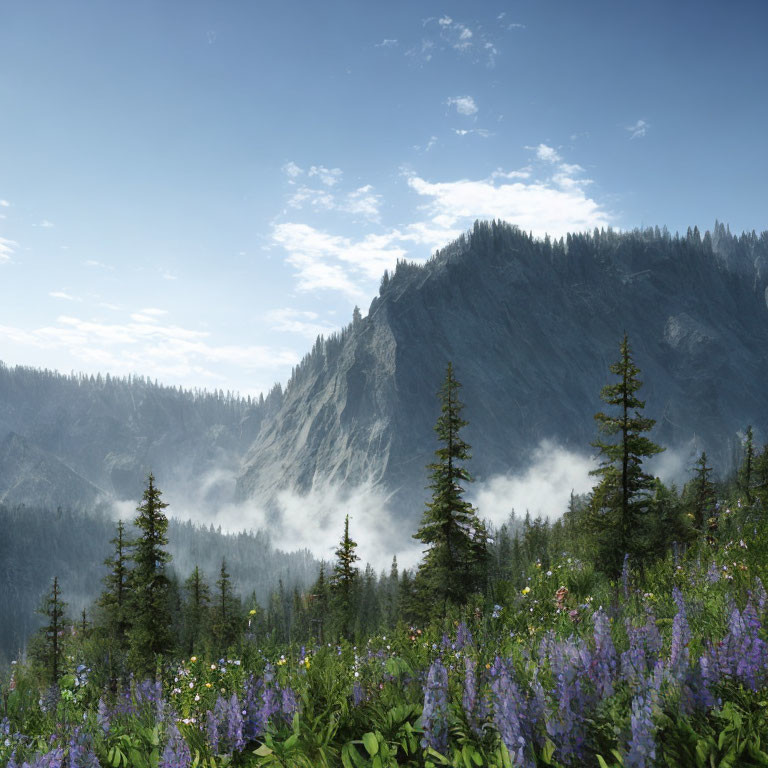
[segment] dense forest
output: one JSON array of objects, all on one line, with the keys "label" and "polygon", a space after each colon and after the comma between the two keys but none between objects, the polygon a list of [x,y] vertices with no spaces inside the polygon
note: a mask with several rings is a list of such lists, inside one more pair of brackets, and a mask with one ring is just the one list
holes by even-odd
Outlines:
[{"label": "dense forest", "polygon": [[389,766],[766,766],[768,647],[765,628],[768,568],[768,447],[756,445],[752,428],[745,424],[737,470],[720,479],[703,451],[683,488],[669,487],[645,470],[646,460],[665,449],[648,437],[655,421],[641,396],[642,378],[626,334],[600,394],[604,409],[595,414],[595,450],[599,460],[592,493],[572,499],[557,521],[513,517],[497,531],[490,528],[466,499],[469,453],[459,379],[449,363],[440,389],[434,460],[426,467],[430,496],[413,536],[424,546],[418,567],[379,574],[359,563],[353,529],[347,516],[333,560],[321,564],[308,588],[282,580],[265,602],[236,591],[232,563],[224,556],[213,575],[204,555],[182,582],[172,570],[172,528],[156,477],[149,476],[131,528],[121,521],[112,531],[100,597],[77,616],[57,576],[39,609],[43,623],[23,659],[15,660],[0,683],[4,739],[0,755],[8,766],[332,766],[382,768]]},{"label": "dense forest", "polygon": [[[0,664],[5,665],[24,649],[30,636],[42,623],[42,617],[35,613],[41,597],[49,587],[54,574],[74,616],[79,615],[84,608],[90,616],[92,604],[98,596],[102,579],[106,571],[103,561],[108,557],[115,524],[112,518],[104,514],[65,509],[52,510],[0,505],[0,579],[5,588],[0,593]],[[247,598],[266,604],[273,590],[303,588],[316,578],[318,563],[306,550],[288,553],[274,549],[266,532],[222,533],[221,529],[171,518],[169,522],[169,550],[173,559],[169,568],[171,583],[176,586],[197,566],[208,580],[214,579],[220,568],[222,559],[226,559],[233,581]],[[127,539],[134,537],[131,524],[125,527]]]}]

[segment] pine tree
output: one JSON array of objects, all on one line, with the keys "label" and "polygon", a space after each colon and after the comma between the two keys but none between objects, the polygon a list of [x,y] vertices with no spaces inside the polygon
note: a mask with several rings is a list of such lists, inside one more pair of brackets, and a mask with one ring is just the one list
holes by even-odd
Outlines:
[{"label": "pine tree", "polygon": [[753,430],[750,425],[747,429],[744,444],[744,456],[742,464],[740,468],[738,482],[740,492],[744,494],[747,504],[751,504],[753,500],[752,486],[754,481],[755,457]]},{"label": "pine tree", "polygon": [[190,655],[200,647],[201,640],[205,635],[208,628],[208,623],[210,596],[210,589],[197,564],[185,584],[185,590],[187,598],[185,604],[185,644],[186,652]]},{"label": "pine tree", "polygon": [[642,554],[643,544],[642,524],[654,490],[654,478],[642,470],[642,460],[665,450],[643,435],[652,428],[656,421],[640,415],[646,404],[635,395],[642,384],[638,377],[640,372],[632,359],[628,339],[625,333],[620,348],[620,359],[609,367],[610,372],[619,377],[618,383],[603,386],[600,395],[605,404],[619,408],[618,416],[599,412],[595,416],[599,431],[607,437],[618,437],[617,442],[607,442],[599,439],[592,444],[599,452],[601,465],[590,473],[601,478],[591,495],[591,525],[597,537],[598,567],[613,577],[620,575],[625,554],[636,557]]},{"label": "pine tree", "polygon": [[237,639],[239,628],[238,602],[234,594],[230,575],[227,569],[226,560],[222,559],[219,578],[216,583],[217,588],[213,632],[217,647],[219,652],[225,652]]},{"label": "pine tree", "polygon": [[128,630],[130,625],[128,612],[130,571],[129,567],[129,543],[125,537],[124,524],[122,520],[117,522],[117,535],[110,541],[114,549],[114,554],[103,562],[110,569],[103,580],[104,589],[97,604],[104,610],[105,627],[111,641],[115,643],[116,647],[123,650],[127,647]]},{"label": "pine tree", "polygon": [[458,433],[468,423],[461,418],[462,405],[458,397],[460,385],[455,376],[450,362],[440,391],[441,413],[435,427],[440,446],[436,451],[437,462],[430,464],[432,499],[427,503],[420,527],[414,537],[427,545],[417,576],[417,588],[424,596],[426,605],[437,605],[444,615],[448,604],[462,604],[469,594],[482,588],[487,554],[487,533],[473,506],[463,498],[464,490],[462,483],[471,482],[471,477],[462,463],[470,458],[470,447]]},{"label": "pine tree", "polygon": [[341,636],[351,640],[354,626],[355,606],[355,601],[359,572],[354,564],[359,558],[356,553],[357,543],[350,538],[349,531],[349,516],[346,514],[343,538],[335,552],[336,558],[331,585],[334,613],[337,626]]},{"label": "pine tree", "polygon": [[133,522],[141,534],[134,544],[132,559],[134,563],[131,576],[132,601],[131,606],[133,623],[129,633],[131,658],[134,666],[139,672],[146,673],[153,671],[157,655],[168,653],[172,647],[171,619],[169,601],[169,581],[164,568],[172,557],[165,549],[168,543],[167,534],[168,520],[163,511],[169,505],[161,500],[161,492],[154,484],[154,477],[150,472],[142,502],[137,509],[138,515]]},{"label": "pine tree", "polygon": [[47,617],[47,624],[40,630],[37,643],[33,645],[32,655],[43,664],[47,680],[50,685],[56,685],[61,675],[64,664],[64,627],[67,620],[65,614],[67,604],[62,600],[58,581],[58,577],[54,577],[51,589],[38,612]]},{"label": "pine tree", "polygon": [[686,489],[686,502],[687,512],[698,534],[704,533],[710,518],[714,512],[715,504],[715,486],[711,479],[713,468],[707,465],[707,455],[703,451],[694,468],[694,477]]},{"label": "pine tree", "polygon": [[310,605],[310,634],[321,643],[323,642],[323,631],[328,613],[330,603],[329,596],[329,590],[327,582],[325,578],[325,562],[321,560],[318,578],[313,586],[312,591],[309,597]]}]

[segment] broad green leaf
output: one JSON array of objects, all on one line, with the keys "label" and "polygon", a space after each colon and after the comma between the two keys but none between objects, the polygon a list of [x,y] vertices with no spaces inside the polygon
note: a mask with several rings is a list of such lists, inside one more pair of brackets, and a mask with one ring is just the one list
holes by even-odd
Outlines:
[{"label": "broad green leaf", "polygon": [[366,732],[368,733],[363,734],[362,739],[364,745],[369,755],[373,756],[377,754],[379,750],[379,743],[377,738],[375,734],[371,732]]}]

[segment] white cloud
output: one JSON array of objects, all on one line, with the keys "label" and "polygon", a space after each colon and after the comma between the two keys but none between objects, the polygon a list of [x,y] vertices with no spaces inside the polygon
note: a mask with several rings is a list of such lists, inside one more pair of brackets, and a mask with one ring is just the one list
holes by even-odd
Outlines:
[{"label": "white cloud", "polygon": [[49,296],[55,298],[63,300],[72,301],[82,301],[79,298],[67,293],[63,291],[53,291],[49,292]]},{"label": "white cloud", "polygon": [[594,457],[568,451],[550,440],[543,440],[533,453],[530,467],[517,474],[496,476],[470,487],[467,496],[477,508],[479,516],[498,526],[504,523],[513,509],[518,517],[523,517],[527,509],[533,517],[540,516],[551,519],[557,518],[566,510],[571,491],[577,494],[588,493],[596,481],[588,474],[595,466]]},{"label": "white cloud", "polygon": [[336,202],[333,194],[324,189],[320,190],[301,185],[296,191],[288,200],[288,205],[293,208],[300,209],[306,204],[317,210],[333,210],[336,206]]},{"label": "white cloud", "polygon": [[379,215],[379,209],[381,202],[381,196],[374,193],[372,185],[365,185],[351,192],[347,197],[343,207],[346,212],[353,214],[361,214],[372,220],[378,219]]},{"label": "white cloud", "polygon": [[590,230],[596,227],[611,226],[610,216],[599,203],[585,194],[584,188],[590,181],[577,177],[575,167],[564,164],[556,167],[554,175],[548,179],[528,181],[524,175],[527,171],[517,172],[508,183],[498,183],[505,176],[496,171],[489,179],[477,180],[464,179],[456,181],[432,183],[412,174],[408,179],[408,184],[418,195],[430,199],[426,207],[434,222],[440,216],[447,228],[466,227],[475,219],[502,219],[541,236],[547,233],[554,236],[564,235],[568,232]]},{"label": "white cloud", "polygon": [[641,138],[646,136],[649,125],[645,120],[639,118],[634,125],[626,126],[624,129],[630,133],[630,139]]},{"label": "white cloud", "polygon": [[[31,329],[0,324],[0,342],[19,345],[26,353],[31,348],[65,353],[71,359],[77,360],[81,367],[121,374],[136,373],[189,385],[191,380],[221,381],[220,365],[229,365],[241,369],[250,376],[255,372],[281,371],[298,362],[299,357],[293,350],[261,346],[214,345],[208,332],[158,322],[161,310],[150,308],[134,313],[126,322],[107,322],[64,315],[59,316],[54,324]],[[113,305],[103,305],[116,310]]]},{"label": "white cloud", "polygon": [[458,96],[456,97],[449,97],[445,102],[449,107],[454,106],[459,114],[467,116],[475,115],[478,111],[476,104],[472,96]]},{"label": "white cloud", "polygon": [[285,249],[288,254],[286,261],[296,270],[297,288],[301,291],[336,290],[357,301],[364,301],[368,296],[368,291],[360,283],[361,279],[368,283],[378,280],[385,269],[391,269],[395,266],[397,259],[405,256],[407,250],[394,244],[402,236],[395,231],[381,235],[371,234],[357,240],[342,236],[328,234],[306,224],[287,222],[275,226],[272,237],[275,243]]},{"label": "white cloud", "polygon": [[341,168],[333,168],[329,169],[321,165],[319,166],[311,166],[308,172],[308,177],[318,177],[321,182],[325,185],[331,187],[335,185],[340,181],[342,174]]},{"label": "white cloud", "polygon": [[315,189],[302,185],[289,197],[287,203],[290,208],[299,209],[309,206],[316,211],[336,211],[356,215],[362,215],[369,219],[374,221],[378,219],[381,196],[373,192],[373,188],[370,184],[362,186],[344,196],[337,197],[327,189]]},{"label": "white cloud", "polygon": [[284,165],[282,169],[285,174],[291,178],[294,179],[304,173],[303,169],[301,169],[294,161],[290,161]]},{"label": "white cloud", "polygon": [[[297,221],[282,222],[273,227],[272,242],[286,251],[286,261],[294,270],[299,292],[335,290],[357,302],[363,301],[375,290],[384,269],[392,270],[399,259],[421,262],[435,249],[444,246],[472,225],[474,219],[501,219],[540,236],[547,234],[554,236],[612,225],[611,214],[585,192],[591,181],[583,176],[583,168],[577,164],[564,162],[559,153],[546,144],[528,148],[534,152],[544,176],[537,179],[532,166],[507,171],[499,168],[486,179],[465,179],[443,182],[431,182],[408,170],[402,171],[409,187],[426,202],[418,208],[422,216],[398,228],[391,227],[380,233],[354,237],[340,235]],[[368,184],[344,196],[328,197],[325,206],[328,210],[366,216],[371,222],[380,222],[381,197]],[[302,186],[288,202],[293,206],[327,199],[319,196],[331,194],[323,190],[308,190]],[[485,129],[474,129],[482,137]]]},{"label": "white cloud", "polygon": [[389,48],[398,46],[398,39],[389,39],[385,38],[379,43],[375,44],[375,47],[380,48]]},{"label": "white cloud", "polygon": [[297,334],[314,341],[320,335],[326,336],[337,329],[337,325],[321,320],[319,315],[315,312],[289,308],[270,310],[265,316],[273,330]]},{"label": "white cloud", "polygon": [[49,228],[53,228],[54,226],[53,222],[50,221],[46,219],[43,219],[37,226],[47,229]]},{"label": "white cloud", "polygon": [[[555,149],[547,145],[542,143],[535,148],[537,158],[540,160],[551,163],[561,162],[561,158]],[[530,147],[526,147],[529,149],[534,149]]]},{"label": "white cloud", "polygon": [[178,279],[177,275],[174,274],[169,271],[165,270],[164,269],[161,273],[162,278],[169,281],[174,281]]},{"label": "white cloud", "polygon": [[494,134],[486,129],[454,129],[454,133],[460,136],[473,135],[479,136],[483,138],[487,138]]},{"label": "white cloud", "polygon": [[11,206],[9,205],[11,205],[9,201],[5,199],[0,199],[0,207],[6,208]]},{"label": "white cloud", "polygon": [[0,237],[0,263],[6,263],[11,261],[16,248],[18,247],[18,243],[12,240]]}]

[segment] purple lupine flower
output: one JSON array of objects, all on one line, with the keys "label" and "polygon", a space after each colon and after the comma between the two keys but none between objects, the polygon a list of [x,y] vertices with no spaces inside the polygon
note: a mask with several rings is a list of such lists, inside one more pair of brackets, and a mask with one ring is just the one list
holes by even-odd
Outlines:
[{"label": "purple lupine flower", "polygon": [[239,701],[237,695],[233,693],[228,703],[227,716],[227,740],[230,747],[231,751],[241,751],[245,744],[243,736],[243,718],[242,709]]},{"label": "purple lupine flower", "polygon": [[617,653],[611,635],[609,619],[603,610],[599,609],[593,616],[595,649],[588,671],[589,678],[595,683],[597,695],[602,698],[613,696],[613,679],[616,673],[617,661]]},{"label": "purple lupine flower", "polygon": [[706,578],[709,583],[713,584],[718,582],[720,578],[720,573],[716,563],[712,561],[708,569]]},{"label": "purple lupine flower", "polygon": [[421,743],[423,748],[430,747],[442,753],[447,749],[448,741],[448,676],[447,671],[440,659],[436,659],[430,667],[424,691],[424,704],[422,718],[424,733]]},{"label": "purple lupine flower", "polygon": [[535,763],[531,756],[530,743],[531,739],[532,723],[527,713],[527,703],[519,688],[513,679],[508,665],[497,658],[494,667],[496,673],[491,684],[494,704],[494,723],[509,753],[512,765],[516,768],[535,768]]},{"label": "purple lupine flower", "polygon": [[353,705],[358,708],[366,699],[365,692],[363,688],[358,681],[353,684],[352,695],[353,693]]},{"label": "purple lupine flower", "polygon": [[689,665],[689,645],[691,638],[691,631],[687,619],[685,603],[682,594],[676,585],[673,589],[673,597],[678,609],[673,621],[669,665],[669,672],[673,679],[680,681],[684,677]]},{"label": "purple lupine flower", "polygon": [[190,768],[192,761],[190,750],[187,744],[175,723],[172,722],[167,732],[167,741],[157,768]]},{"label": "purple lupine flower", "polygon": [[654,764],[656,752],[655,745],[655,732],[656,728],[652,716],[652,706],[649,697],[642,694],[638,694],[632,698],[630,721],[631,729],[631,736],[628,746],[628,751],[623,764],[629,768],[649,768]]},{"label": "purple lupine flower", "polygon": [[462,698],[462,707],[472,731],[479,735],[481,731],[478,702],[476,669],[477,665],[476,661],[469,656],[465,656],[464,661],[465,665],[464,688]]},{"label": "purple lupine flower", "polygon": [[768,598],[768,594],[760,578],[756,576],[755,581],[756,583],[754,597],[756,601],[756,609],[759,617],[763,617]]},{"label": "purple lupine flower", "polygon": [[472,645],[473,641],[472,633],[466,623],[462,621],[459,624],[457,629],[456,646],[457,650],[461,650],[467,646]]},{"label": "purple lupine flower", "polygon": [[700,662],[704,682],[710,686],[718,683],[723,678],[730,678],[743,683],[754,691],[762,687],[768,677],[768,647],[763,639],[758,634],[762,625],[752,604],[749,600],[743,612],[739,612],[738,607],[732,606],[729,621],[729,632],[717,646],[710,644]]},{"label": "purple lupine flower", "polygon": [[556,745],[563,761],[567,764],[578,764],[583,755],[586,733],[586,717],[595,700],[587,694],[582,684],[591,663],[591,657],[588,651],[572,638],[567,641],[554,643],[549,659],[552,672],[556,682],[553,697],[558,703],[556,711],[551,713],[546,722],[547,731]]},{"label": "purple lupine flower", "polygon": [[90,735],[84,732],[77,726],[72,733],[69,742],[69,763],[68,768],[99,768],[99,762],[93,750]]},{"label": "purple lupine flower", "polygon": [[102,697],[100,697],[98,702],[97,711],[97,722],[103,733],[107,734],[111,727],[111,718],[109,708]]},{"label": "purple lupine flower", "polygon": [[206,714],[206,720],[205,724],[207,739],[210,747],[213,754],[218,754],[219,748],[219,733],[220,725],[216,708],[214,711],[208,710]]},{"label": "purple lupine flower", "polygon": [[629,641],[629,649],[621,654],[621,677],[636,688],[640,686],[646,674],[653,669],[658,659],[663,643],[654,615],[650,609],[646,607],[646,620],[643,626],[635,627],[628,618],[626,622],[626,628]]},{"label": "purple lupine flower", "polygon": [[291,723],[295,714],[298,712],[299,708],[298,702],[294,690],[289,686],[281,688],[281,713],[283,718],[287,723]]}]

